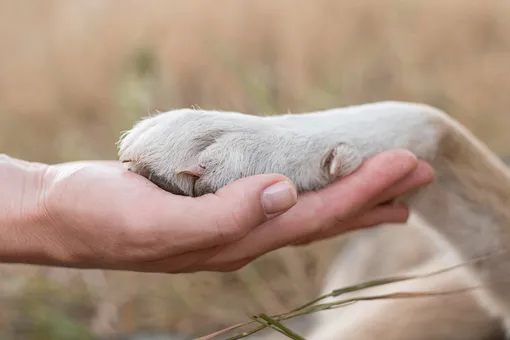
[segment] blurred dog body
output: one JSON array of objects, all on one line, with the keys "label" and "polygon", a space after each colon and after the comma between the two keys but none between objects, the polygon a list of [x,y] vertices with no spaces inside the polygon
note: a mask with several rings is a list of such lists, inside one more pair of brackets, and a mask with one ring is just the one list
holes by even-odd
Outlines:
[{"label": "blurred dog body", "polygon": [[[488,340],[505,339],[505,332],[501,320],[490,314],[481,304],[474,291],[461,291],[476,284],[464,267],[457,267],[453,270],[444,272],[437,275],[375,287],[339,296],[326,302],[356,297],[372,296],[403,292],[453,292],[446,295],[363,301],[335,309],[315,313],[312,329],[306,338],[310,340],[374,340],[378,339],[391,340],[438,340],[442,339],[461,340]],[[345,236],[345,245],[332,263],[322,291],[324,295],[336,289],[377,279],[398,276],[417,275],[431,273],[460,264],[462,261],[445,246],[441,240],[421,225],[425,222],[415,215],[411,215],[407,224],[386,224],[371,229],[359,230]]]}]

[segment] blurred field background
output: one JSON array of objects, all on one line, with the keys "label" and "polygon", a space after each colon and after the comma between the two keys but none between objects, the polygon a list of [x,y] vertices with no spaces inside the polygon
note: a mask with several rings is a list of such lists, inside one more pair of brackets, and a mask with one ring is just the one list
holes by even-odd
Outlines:
[{"label": "blurred field background", "polygon": [[[383,100],[419,101],[437,106],[455,116],[500,155],[510,155],[510,2],[503,0],[312,0],[218,0],[214,1],[130,0],[0,0],[0,152],[20,158],[51,163],[82,159],[116,159],[116,142],[121,132],[151,111],[196,106],[206,109],[234,110],[254,114],[306,111]],[[219,274],[156,275],[101,271],[85,271],[26,266],[0,265],[0,339],[102,339],[143,330],[180,333],[199,336],[244,320],[251,314],[284,312],[314,297],[339,239],[305,247],[284,249],[267,255],[237,273]]]}]

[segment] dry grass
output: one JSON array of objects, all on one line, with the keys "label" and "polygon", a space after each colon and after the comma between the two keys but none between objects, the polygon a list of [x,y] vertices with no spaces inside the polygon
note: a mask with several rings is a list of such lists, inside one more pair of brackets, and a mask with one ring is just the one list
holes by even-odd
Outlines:
[{"label": "dry grass", "polygon": [[[339,1],[335,0],[184,1],[162,0],[74,0],[0,0],[0,151],[29,160],[56,162],[79,159],[107,159],[116,157],[115,143],[120,132],[149,111],[192,106],[265,114],[287,111],[295,112],[388,99],[426,102],[446,110],[459,119],[498,153],[509,154],[510,100],[510,4],[503,0],[392,0]],[[0,336],[4,339],[78,339],[88,332],[105,335],[147,328],[202,334],[244,320],[245,316],[261,312],[278,313],[299,305],[316,294],[336,240],[304,248],[285,249],[264,257],[237,273],[180,275],[171,276],[95,271],[81,271],[24,266],[0,266]]]}]

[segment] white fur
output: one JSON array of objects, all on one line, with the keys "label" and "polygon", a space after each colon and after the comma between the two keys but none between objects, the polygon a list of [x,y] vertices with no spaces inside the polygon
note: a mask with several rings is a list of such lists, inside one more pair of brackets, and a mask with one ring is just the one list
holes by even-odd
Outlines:
[{"label": "white fur", "polygon": [[[336,321],[338,336],[343,339],[370,339],[377,325],[395,325],[394,333],[387,333],[386,339],[440,339],[441,335],[433,330],[435,322],[424,312],[422,320],[414,315],[422,308],[437,312],[441,319],[463,306],[470,312],[463,312],[462,317],[479,322],[477,329],[491,328],[495,317],[510,320],[510,231],[510,175],[508,170],[492,152],[460,124],[441,111],[426,105],[394,102],[383,102],[303,114],[258,117],[229,112],[186,110],[171,111],[143,120],[126,133],[120,141],[119,156],[131,170],[147,177],[164,189],[176,194],[196,196],[211,192],[239,178],[260,173],[277,172],[288,176],[301,191],[320,189],[333,181],[354,171],[366,159],[382,151],[398,148],[408,149],[422,159],[429,161],[436,171],[435,182],[418,195],[409,195],[404,198],[421,222],[417,224],[422,231],[428,230],[438,245],[444,243],[454,256],[449,260],[434,260],[428,263],[417,263],[411,270],[431,270],[442,264],[452,263],[454,257],[464,262],[490,254],[489,259],[468,267],[463,273],[443,281],[425,280],[419,287],[446,287],[474,281],[483,287],[482,294],[470,295],[456,302],[440,303],[404,301],[398,302],[366,302],[352,308],[348,318],[344,315]],[[450,338],[476,339],[479,334],[475,331],[465,331],[462,320],[446,321],[463,336]],[[390,313],[393,309],[402,322],[395,323]],[[352,260],[346,259],[340,263],[349,266]],[[365,237],[368,241],[373,235],[370,230]],[[387,241],[388,253],[394,245]],[[311,339],[331,339],[323,335]],[[481,303],[475,303],[471,296],[476,297]],[[418,242],[421,236],[414,236],[414,242]],[[443,301],[456,301],[442,296]],[[398,288],[410,288],[409,283]],[[421,338],[416,333],[424,332]]]}]

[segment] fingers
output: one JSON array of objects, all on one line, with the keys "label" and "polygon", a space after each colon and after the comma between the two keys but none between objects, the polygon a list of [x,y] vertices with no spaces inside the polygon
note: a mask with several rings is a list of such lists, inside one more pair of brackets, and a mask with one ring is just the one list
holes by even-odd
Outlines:
[{"label": "fingers", "polygon": [[342,223],[338,223],[330,228],[308,236],[303,239],[293,243],[295,245],[302,245],[311,243],[320,240],[337,236],[350,230],[354,230],[373,226],[385,223],[405,223],[409,217],[409,209],[403,204],[387,205],[382,205],[375,208],[362,215],[351,220],[347,220]]},{"label": "fingers", "polygon": [[314,241],[336,236],[346,230],[350,230],[364,228],[384,223],[405,223],[409,216],[409,211],[406,205],[402,204],[388,204],[378,205],[385,202],[391,201],[408,192],[417,188],[430,184],[434,176],[434,172],[431,166],[423,161],[419,161],[416,169],[407,176],[392,186],[381,195],[371,204],[367,204],[367,212],[354,217],[353,219],[345,221],[332,227],[332,228],[310,235],[303,240],[294,244],[306,244]]},{"label": "fingers", "polygon": [[434,171],[432,167],[427,163],[419,159],[417,168],[407,176],[406,176],[394,185],[390,187],[386,190],[372,202],[367,206],[372,206],[392,200],[393,200],[411,191],[429,184],[433,181],[434,177]]},{"label": "fingers", "polygon": [[210,260],[209,263],[217,263],[226,262],[234,258],[240,260],[254,257],[303,239],[310,235],[328,230],[334,226],[341,226],[336,230],[340,233],[343,225],[344,231],[350,229],[344,222],[353,218],[355,214],[361,210],[367,202],[383,195],[384,191],[411,173],[418,166],[418,161],[414,155],[404,150],[394,150],[377,155],[365,162],[359,170],[347,177],[318,192],[312,192],[302,195],[297,204],[284,214],[277,217],[250,232],[246,237],[231,245],[227,246],[225,250]]},{"label": "fingers", "polygon": [[425,162],[420,160],[416,169],[408,175],[392,186],[369,204],[367,204],[367,212],[355,217],[355,218],[336,225],[332,228],[312,234],[304,239],[293,244],[305,244],[335,236],[347,230],[363,228],[385,223],[402,223],[406,222],[409,215],[408,208],[402,204],[392,205],[386,204],[379,206],[375,206],[382,203],[393,200],[410,191],[431,183],[434,177],[434,172],[431,166]]}]

